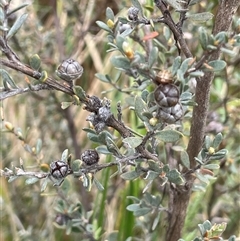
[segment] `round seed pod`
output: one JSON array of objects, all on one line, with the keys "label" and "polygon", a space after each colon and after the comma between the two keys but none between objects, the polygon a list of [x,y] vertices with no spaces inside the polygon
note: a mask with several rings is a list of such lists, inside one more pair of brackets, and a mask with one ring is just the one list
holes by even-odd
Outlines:
[{"label": "round seed pod", "polygon": [[56,69],[56,74],[62,79],[68,82],[72,82],[72,81],[77,79],[80,78],[83,72],[83,67],[76,61],[72,59],[68,59],[64,61],[63,61],[61,65],[59,65],[57,71]]},{"label": "round seed pod", "polygon": [[181,104],[179,103],[178,102],[175,106],[171,107],[165,107],[159,108],[157,115],[157,116],[160,120],[170,124],[172,124],[179,120],[183,115],[183,109]]},{"label": "round seed pod", "polygon": [[155,82],[161,84],[161,83],[165,84],[167,83],[171,83],[173,82],[173,78],[171,72],[168,70],[164,70],[159,72],[158,73],[155,78]]},{"label": "round seed pod", "polygon": [[98,163],[99,159],[99,156],[97,151],[93,149],[89,149],[85,151],[84,151],[81,156],[82,161],[87,165],[93,165],[97,163]]},{"label": "round seed pod", "polygon": [[62,161],[57,160],[59,161],[53,161],[50,165],[50,173],[53,177],[57,179],[61,179],[67,176],[69,168],[68,164],[66,162]]},{"label": "round seed pod", "polygon": [[179,91],[177,87],[173,84],[160,84],[156,89],[154,92],[154,97],[157,104],[162,107],[171,107],[177,104],[179,100]]},{"label": "round seed pod", "polygon": [[136,21],[138,20],[138,17],[139,9],[135,7],[130,7],[128,10],[128,16],[129,20]]}]

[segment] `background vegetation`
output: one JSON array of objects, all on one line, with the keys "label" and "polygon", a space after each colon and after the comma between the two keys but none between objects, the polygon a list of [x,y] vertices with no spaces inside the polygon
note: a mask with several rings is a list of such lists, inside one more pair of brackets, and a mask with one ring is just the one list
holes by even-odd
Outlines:
[{"label": "background vegetation", "polygon": [[[115,165],[97,172],[95,176],[103,186],[105,190],[99,191],[95,184],[88,192],[82,182],[70,175],[66,178],[61,186],[53,186],[50,181],[45,191],[41,192],[43,180],[26,186],[26,178],[21,177],[8,184],[8,178],[1,178],[0,193],[1,240],[72,240],[165,240],[168,218],[164,211],[158,212],[159,205],[153,202],[160,200],[162,208],[168,205],[169,185],[162,186],[162,180],[155,179],[144,194],[147,183],[143,176],[132,181],[123,179],[120,175],[110,176],[118,170]],[[119,16],[127,18],[128,8],[132,6],[131,1],[80,0],[64,1],[50,1],[38,0],[11,15],[7,23],[11,27],[18,17],[27,12],[28,16],[18,33],[11,38],[9,45],[17,54],[21,62],[29,64],[30,55],[37,54],[41,57],[41,68],[56,78],[55,71],[61,62],[70,57],[78,61],[84,67],[84,73],[76,83],[82,87],[88,95],[111,99],[111,111],[117,116],[117,104],[121,100],[122,110],[122,117],[125,124],[141,135],[146,135],[146,129],[142,128],[143,122],[130,108],[132,99],[128,92],[135,84],[135,79],[114,68],[111,57],[122,54],[118,51],[108,52],[109,32],[99,27],[95,21],[101,21],[107,24],[106,8],[110,7],[115,15],[115,24]],[[225,52],[221,57],[226,63],[226,68],[216,72],[210,91],[210,104],[206,122],[205,133],[212,141],[221,131],[223,139],[216,151],[223,149],[228,149],[227,155],[214,163],[219,165],[219,170],[213,170],[215,179],[201,179],[201,174],[195,182],[195,190],[191,196],[181,237],[185,240],[192,240],[199,235],[198,224],[209,220],[213,223],[227,223],[226,231],[221,236],[226,239],[233,235],[240,238],[239,221],[239,191],[240,183],[239,174],[240,152],[239,146],[240,140],[240,100],[240,67],[239,46],[229,43],[232,38],[228,36],[229,41]],[[0,169],[18,167],[23,163],[24,169],[32,171],[49,171],[49,164],[54,160],[59,160],[67,148],[72,155],[72,160],[78,159],[84,150],[97,147],[100,145],[89,140],[89,133],[82,129],[92,127],[86,120],[89,113],[81,107],[73,105],[65,109],[61,109],[61,102],[72,102],[72,97],[66,94],[52,89],[25,93],[1,100],[1,156]],[[192,105],[188,103],[188,111],[183,120],[181,131],[185,136],[175,143],[160,142],[156,149],[160,160],[165,164],[170,163],[170,159],[183,160],[180,153],[188,146],[191,121]],[[170,68],[178,54],[172,34],[162,22],[154,27],[159,34],[157,40],[159,52],[155,71]],[[213,30],[214,18],[203,23],[189,21],[184,24],[183,30],[187,40],[187,45],[198,61],[205,53],[199,41],[199,27],[203,26],[209,35]],[[3,65],[1,69],[7,70],[18,87],[24,88],[39,83],[38,81]],[[190,13],[210,12],[216,16],[220,1],[203,1],[190,7]],[[162,15],[151,0],[143,1],[144,13],[149,19],[152,15],[156,18]],[[138,215],[131,210],[131,204],[138,203],[138,199],[152,209],[144,215]],[[240,36],[239,10],[235,15],[229,34]],[[137,40],[132,37],[127,40],[130,49],[144,53],[143,49],[137,44]],[[100,154],[100,164],[114,162],[115,156]],[[116,85],[101,81],[106,73],[113,79],[119,79]],[[11,1],[11,10],[24,3],[22,1]],[[151,31],[150,26],[140,33],[141,38],[148,35]],[[177,20],[179,13],[170,8],[173,18]],[[150,83],[147,87],[149,92],[153,91],[155,85]],[[110,132],[119,137],[118,133],[110,128]],[[15,131],[9,131],[9,125],[13,126]],[[7,90],[2,84],[1,93]],[[3,52],[1,58],[6,59]],[[3,7],[5,1],[0,1]],[[202,185],[205,181],[209,185]]]}]

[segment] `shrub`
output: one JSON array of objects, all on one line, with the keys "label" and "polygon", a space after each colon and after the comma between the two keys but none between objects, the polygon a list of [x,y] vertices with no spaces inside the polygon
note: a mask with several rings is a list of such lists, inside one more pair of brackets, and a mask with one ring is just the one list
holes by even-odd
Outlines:
[{"label": "shrub", "polygon": [[[106,8],[105,16],[96,21],[91,14],[99,12],[94,0],[84,3],[77,1],[53,4],[50,9],[43,1],[32,5],[25,3],[16,5],[10,1],[2,0],[0,11],[1,29],[0,44],[2,55],[0,59],[2,86],[0,95],[2,124],[2,168],[1,172],[2,178],[2,235],[5,240],[82,240],[162,240],[170,241],[185,240],[237,240],[239,218],[237,205],[239,196],[236,192],[239,188],[238,170],[239,160],[239,75],[237,67],[239,63],[240,22],[236,15],[239,0],[210,2],[195,0],[158,0],[141,3],[136,0]],[[5,181],[14,182],[9,186]]]}]

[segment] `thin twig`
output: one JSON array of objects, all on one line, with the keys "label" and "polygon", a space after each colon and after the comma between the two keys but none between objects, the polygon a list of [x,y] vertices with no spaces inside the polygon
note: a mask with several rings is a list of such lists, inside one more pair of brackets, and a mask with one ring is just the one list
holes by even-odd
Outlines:
[{"label": "thin twig", "polygon": [[23,88],[14,89],[8,90],[0,90],[0,100],[3,100],[10,97],[25,93],[30,92],[44,90],[48,90],[50,89],[48,85],[44,84],[39,84],[37,85],[31,85],[31,87]]}]

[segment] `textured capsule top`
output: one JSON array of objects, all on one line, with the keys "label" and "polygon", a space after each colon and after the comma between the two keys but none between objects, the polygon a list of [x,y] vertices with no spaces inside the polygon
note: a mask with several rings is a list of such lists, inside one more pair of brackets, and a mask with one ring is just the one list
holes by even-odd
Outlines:
[{"label": "textured capsule top", "polygon": [[179,91],[177,87],[173,84],[160,84],[156,89],[154,93],[154,97],[157,104],[162,107],[171,107],[177,104],[179,100]]},{"label": "textured capsule top", "polygon": [[59,65],[58,70],[57,68],[56,72],[58,76],[66,81],[72,81],[76,79],[80,78],[83,72],[83,67],[76,61],[72,59],[68,59],[64,61],[63,61],[61,65]]},{"label": "textured capsule top", "polygon": [[62,161],[58,160],[60,161],[53,161],[50,165],[50,173],[53,177],[57,179],[61,179],[65,177],[66,176],[67,176],[69,168],[68,164],[66,162]]},{"label": "textured capsule top", "polygon": [[81,156],[82,161],[85,162],[86,165],[91,165],[96,164],[99,160],[99,156],[97,151],[93,149],[89,149],[85,151],[84,151]]}]

